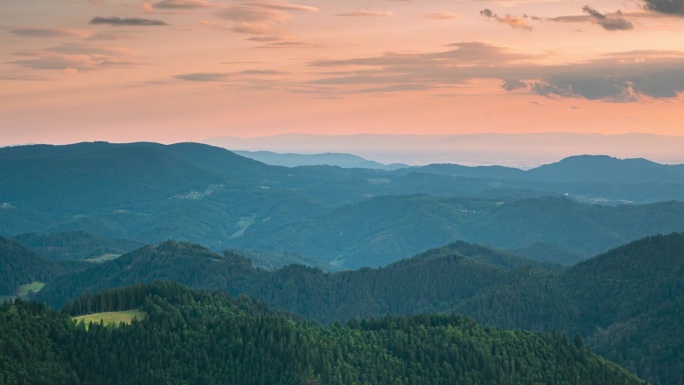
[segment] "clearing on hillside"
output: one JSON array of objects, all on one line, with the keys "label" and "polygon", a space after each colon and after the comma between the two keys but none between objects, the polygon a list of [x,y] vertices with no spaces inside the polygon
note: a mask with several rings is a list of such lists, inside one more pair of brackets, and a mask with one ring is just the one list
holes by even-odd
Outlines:
[{"label": "clearing on hillside", "polygon": [[0,304],[4,302],[13,300],[17,298],[26,299],[31,291],[32,292],[36,293],[40,291],[44,287],[45,283],[41,282],[34,282],[32,283],[26,284],[18,286],[13,295],[0,295]]},{"label": "clearing on hillside", "polygon": [[72,318],[76,322],[84,321],[86,328],[92,323],[98,323],[102,322],[106,325],[111,326],[117,326],[122,322],[129,325],[134,318],[140,320],[145,319],[147,315],[145,312],[138,310],[128,310],[126,311],[112,312],[98,313],[74,317]]},{"label": "clearing on hillside", "polygon": [[87,262],[96,263],[103,263],[103,262],[115,259],[121,256],[123,254],[104,254],[98,257],[88,259],[84,260]]}]

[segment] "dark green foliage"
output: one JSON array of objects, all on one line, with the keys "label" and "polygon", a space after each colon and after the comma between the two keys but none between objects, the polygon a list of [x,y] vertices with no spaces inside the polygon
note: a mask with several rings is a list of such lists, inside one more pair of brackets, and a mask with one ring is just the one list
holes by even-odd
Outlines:
[{"label": "dark green foliage", "polygon": [[13,294],[18,286],[38,281],[41,282],[46,282],[57,276],[71,271],[84,269],[85,265],[77,263],[60,263],[48,260],[34,253],[15,241],[0,237],[0,294]]},{"label": "dark green foliage", "polygon": [[80,260],[98,257],[104,254],[125,254],[144,245],[140,242],[129,240],[109,238],[90,234],[82,231],[64,232],[46,234],[28,233],[19,235],[13,238],[15,240],[36,253],[49,259],[58,260]]},{"label": "dark green foliage", "polygon": [[563,334],[539,334],[484,328],[467,319],[457,316],[386,317],[376,320],[353,322],[346,327],[336,326],[324,327],[279,313],[269,312],[264,306],[243,297],[234,302],[226,294],[191,291],[173,283],[159,282],[98,294],[98,301],[130,289],[132,304],[148,313],[147,319],[116,327],[92,324],[87,331],[82,324],[76,325],[67,315],[56,313],[39,304],[21,301],[0,306],[0,381],[3,385],[26,384],[259,384],[502,384],[569,384],[626,385],[643,383],[621,368],[596,356],[584,346],[570,341]]},{"label": "dark green foliage", "polygon": [[270,271],[273,271],[289,265],[299,265],[313,267],[324,271],[331,272],[344,271],[345,269],[325,262],[318,259],[305,257],[296,254],[285,252],[263,251],[255,250],[231,249],[226,251],[250,259],[255,267]]},{"label": "dark green foliage", "polygon": [[[49,282],[38,295],[39,299],[54,307],[61,307],[67,299],[73,299],[87,293],[93,293],[104,289],[124,286],[142,282],[150,283],[159,279],[166,279],[181,283],[191,287],[212,290],[221,290],[234,294],[244,291],[248,284],[265,273],[254,268],[248,259],[233,253],[216,254],[201,246],[185,243],[167,241],[156,247],[146,246],[113,260],[92,267],[85,271],[64,275]],[[98,311],[105,311],[102,309],[94,309]]]},{"label": "dark green foliage", "polygon": [[591,347],[601,354],[619,363],[655,384],[676,385],[684,384],[684,297],[684,233],[649,237],[623,246],[569,268],[564,274],[555,276],[539,272],[522,272],[493,286],[460,307],[460,311],[490,325],[537,330],[565,330],[571,333],[580,332]]},{"label": "dark green foliage", "polygon": [[516,254],[533,260],[543,261],[547,261],[564,265],[571,265],[586,258],[583,255],[579,253],[564,249],[551,243],[538,242],[524,247],[513,249],[511,251]]},{"label": "dark green foliage", "polygon": [[326,273],[309,267],[291,266],[269,273],[255,269],[245,260],[229,254],[222,256],[199,247],[185,244],[167,243],[157,249],[145,248],[118,261],[107,262],[96,269],[52,280],[38,295],[58,307],[68,298],[109,287],[159,278],[173,278],[197,287],[219,288],[234,293],[246,293],[271,305],[328,323],[357,318],[379,317],[384,314],[408,314],[456,311],[491,325],[532,330],[564,331],[571,335],[580,334],[589,346],[656,384],[682,385],[680,374],[684,360],[684,330],[682,326],[684,303],[684,234],[674,234],[643,239],[587,261],[564,271],[555,265],[541,265],[489,248],[458,242],[382,268],[335,273]]},{"label": "dark green foliage", "polygon": [[458,242],[442,248],[431,250],[415,257],[394,263],[384,268],[374,269],[365,268],[354,271],[335,273],[324,273],[320,270],[298,266],[291,266],[278,270],[247,288],[246,293],[267,303],[323,322],[344,321],[353,317],[364,318],[386,314],[414,314],[422,312],[439,312],[451,309],[502,279],[512,269],[524,266],[534,266],[537,270],[543,267],[510,254],[485,247]]},{"label": "dark green foliage", "polygon": [[344,321],[353,317],[364,318],[386,314],[413,314],[421,312],[437,312],[451,309],[504,278],[511,269],[526,267],[559,271],[559,266],[543,265],[520,258],[512,254],[485,247],[458,242],[442,248],[429,251],[410,259],[400,261],[381,269],[367,269],[330,274],[317,269],[298,265],[289,266],[270,273],[254,268],[250,261],[232,252],[217,254],[197,245],[174,242],[165,242],[155,248],[149,246],[81,272],[60,277],[48,283],[37,297],[54,307],[59,307],[67,300],[89,293],[139,282],[152,282],[157,279],[169,279],[195,288],[218,289],[234,294],[245,293],[273,305],[325,322]]}]

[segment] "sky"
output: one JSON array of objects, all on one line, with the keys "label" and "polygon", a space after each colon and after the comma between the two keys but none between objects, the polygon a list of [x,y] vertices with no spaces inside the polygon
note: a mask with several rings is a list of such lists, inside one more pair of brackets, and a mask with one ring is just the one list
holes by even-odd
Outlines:
[{"label": "sky", "polygon": [[291,133],[342,135],[363,133],[448,135],[480,133],[593,133],[606,135],[636,133],[684,136],[684,0],[344,0],[159,0],[155,1],[73,0],[0,0],[0,145],[31,143],[68,143],[97,140],[118,142],[147,141],[169,143],[227,136],[245,138]]}]

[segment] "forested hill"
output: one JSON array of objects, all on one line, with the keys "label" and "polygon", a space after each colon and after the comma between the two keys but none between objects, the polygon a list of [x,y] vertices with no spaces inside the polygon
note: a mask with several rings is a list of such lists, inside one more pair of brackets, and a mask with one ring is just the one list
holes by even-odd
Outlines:
[{"label": "forested hill", "polygon": [[539,255],[543,259],[575,263],[633,240],[658,233],[669,233],[673,231],[684,231],[684,202],[663,202],[646,205],[623,205],[617,207],[581,204],[563,197],[546,197],[523,199],[497,198],[445,198],[423,195],[406,196],[383,196],[344,206],[311,218],[275,227],[255,227],[241,237],[233,240],[237,247],[265,250],[285,250],[305,256],[315,256],[336,262],[347,268],[376,267],[409,257],[432,247],[438,247],[459,239],[474,243],[489,244],[499,248],[526,250],[532,257],[539,254],[532,245],[549,245],[564,257],[573,254],[576,258],[556,258],[552,255]]},{"label": "forested hill", "polygon": [[315,268],[293,265],[270,272],[254,268],[249,260],[231,252],[218,254],[200,246],[186,243],[167,241],[156,247],[147,246],[113,260],[101,264],[84,271],[63,276],[49,282],[38,295],[39,299],[54,307],[61,307],[66,300],[88,293],[139,282],[152,282],[157,279],[169,279],[195,288],[219,289],[232,294],[244,293],[273,305],[324,322],[343,321],[353,317],[367,318],[387,314],[413,314],[421,312],[443,311],[454,307],[499,281],[513,269],[526,267],[559,271],[560,267],[549,264],[541,264],[518,257],[512,254],[487,247],[458,242],[379,269],[371,269],[334,273],[325,273]]},{"label": "forested hill", "polygon": [[271,273],[255,269],[245,259],[230,254],[220,255],[200,247],[182,243],[168,242],[157,248],[147,247],[84,272],[60,277],[48,283],[37,297],[60,307],[66,299],[104,288],[160,278],[175,279],[193,286],[217,288],[234,293],[246,293],[277,307],[328,323],[353,317],[368,318],[389,314],[408,314],[456,311],[488,324],[502,327],[580,333],[591,347],[657,385],[684,385],[681,375],[684,369],[684,329],[681,322],[684,317],[684,234],[651,237],[623,246],[564,271],[553,265],[542,265],[490,248],[458,242],[379,269],[364,268],[356,271],[329,273],[301,266],[290,266]]},{"label": "forested hill", "polygon": [[64,274],[70,271],[84,268],[85,267],[75,262],[60,263],[46,259],[34,253],[15,241],[0,237],[0,295],[9,295],[14,293],[18,286],[35,282],[46,282],[61,274]]},{"label": "forested hill", "polygon": [[74,231],[72,232],[62,232],[46,234],[30,233],[21,234],[12,238],[16,241],[40,255],[49,259],[58,260],[81,260],[99,257],[105,254],[124,254],[145,245],[143,243],[131,240],[111,238],[91,234],[81,231]]},{"label": "forested hill", "polygon": [[542,384],[630,385],[644,383],[623,369],[596,356],[578,338],[571,342],[564,334],[540,334],[484,328],[460,316],[430,315],[407,317],[385,317],[381,319],[350,323],[347,327],[336,326],[324,327],[279,313],[270,312],[263,306],[244,298],[234,301],[224,294],[192,291],[173,283],[159,282],[153,285],[138,285],[84,299],[92,304],[111,298],[127,298],[127,303],[146,313],[145,319],[116,327],[76,324],[65,314],[56,313],[40,304],[20,301],[0,307],[0,383],[7,385],[24,384],[219,384],[369,384]]},{"label": "forested hill", "polygon": [[571,333],[578,332],[585,336],[589,345],[598,352],[628,368],[654,384],[673,385],[684,385],[684,248],[684,234],[676,233],[645,238],[615,249],[574,266],[561,275],[553,275],[540,271],[519,271],[487,289],[460,307],[459,311],[491,325],[532,330],[565,330]]},{"label": "forested hill", "polygon": [[319,270],[298,266],[289,266],[278,270],[247,288],[246,293],[255,298],[261,299],[272,305],[324,322],[344,321],[354,317],[365,318],[376,317],[386,314],[414,314],[424,312],[440,312],[452,309],[503,279],[515,269],[537,269],[556,274],[561,268],[555,265],[538,263],[518,257],[512,254],[487,247],[459,242],[444,247],[433,249],[413,257],[376,269],[365,268],[353,271],[334,273],[324,273]]},{"label": "forested hill", "polygon": [[171,280],[191,287],[212,290],[221,290],[234,294],[244,291],[258,276],[266,274],[266,272],[255,269],[249,260],[231,252],[217,254],[201,246],[187,243],[166,241],[156,247],[145,246],[116,259],[95,265],[87,270],[61,276],[49,282],[38,295],[39,299],[54,307],[61,307],[67,299],[72,299],[86,293],[143,282],[150,283],[159,279]]}]

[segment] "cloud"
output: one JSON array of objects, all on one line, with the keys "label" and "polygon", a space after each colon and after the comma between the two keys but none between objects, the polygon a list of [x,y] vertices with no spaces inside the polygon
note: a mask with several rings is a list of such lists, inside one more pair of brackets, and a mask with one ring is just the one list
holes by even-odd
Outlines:
[{"label": "cloud", "polygon": [[161,20],[148,19],[144,18],[131,18],[109,17],[94,17],[90,22],[90,24],[95,25],[102,25],[125,26],[160,26],[167,25],[167,23]]},{"label": "cloud", "polygon": [[12,53],[16,56],[24,57],[27,59],[12,61],[13,64],[26,68],[42,70],[55,70],[68,71],[72,73],[80,71],[89,71],[116,66],[125,66],[138,65],[129,59],[134,55],[126,50],[100,47],[86,44],[64,44],[59,46],[33,51],[20,51]]},{"label": "cloud", "polygon": [[316,12],[320,9],[314,7],[287,3],[279,1],[258,1],[226,6],[218,15],[223,18],[237,23],[228,30],[238,33],[267,36],[270,38],[276,38],[272,41],[286,40],[289,35],[282,25],[289,17],[290,13],[295,12]]},{"label": "cloud", "polygon": [[358,58],[343,60],[330,60],[311,62],[310,66],[324,67],[366,66],[380,68],[392,67],[396,64],[412,68],[437,68],[443,65],[449,67],[456,65],[456,70],[463,69],[469,66],[483,65],[488,66],[494,63],[509,63],[524,60],[536,59],[537,55],[515,53],[506,48],[483,42],[474,41],[472,42],[460,42],[447,45],[451,50],[441,52],[421,54],[397,53],[392,52],[373,57]]},{"label": "cloud", "polygon": [[90,31],[70,29],[52,28],[15,28],[8,31],[8,32],[15,35],[23,37],[48,38],[80,37],[88,37],[91,33]]},{"label": "cloud", "polygon": [[317,12],[320,10],[315,7],[302,5],[281,3],[252,3],[251,6],[264,8],[282,11],[310,12]]},{"label": "cloud", "polygon": [[445,20],[458,19],[462,18],[462,15],[456,13],[450,12],[436,12],[438,13],[434,13],[426,15],[425,17],[437,20]]},{"label": "cloud", "polygon": [[219,13],[219,16],[228,20],[240,22],[279,22],[283,20],[287,17],[286,13],[270,9],[255,7],[248,5],[235,5],[227,8]]},{"label": "cloud", "polygon": [[153,8],[162,9],[190,9],[207,8],[216,7],[219,5],[202,0],[162,0],[151,4]]},{"label": "cloud", "polygon": [[528,25],[526,20],[524,18],[508,14],[503,17],[499,16],[489,9],[486,8],[479,12],[484,17],[492,19],[516,29],[531,31],[532,27]]},{"label": "cloud", "polygon": [[262,76],[273,75],[283,75],[288,74],[287,72],[276,70],[244,70],[239,72],[240,74],[245,75],[258,75]]},{"label": "cloud", "polygon": [[386,87],[403,90],[428,88],[437,90],[466,84],[477,79],[501,80],[502,88],[510,92],[534,94],[553,99],[568,98],[579,98],[612,102],[633,102],[647,98],[674,98],[684,91],[684,52],[670,51],[638,51],[613,53],[582,62],[549,65],[547,55],[521,54],[508,48],[481,42],[462,42],[449,45],[450,50],[428,53],[387,53],[377,56],[353,58],[344,60],[327,60],[308,63],[311,67],[323,70],[318,78],[308,83],[361,92]]},{"label": "cloud", "polygon": [[[611,31],[629,30],[634,29],[634,25],[631,21],[626,19],[624,14],[619,10],[613,13],[604,14],[590,6],[587,5],[582,8],[584,15],[576,15],[560,16],[549,18],[541,18],[533,16],[529,17],[536,20],[558,22],[583,23],[592,23],[597,24],[606,30]],[[646,17],[648,14],[644,12],[632,13],[630,15],[634,17]]]},{"label": "cloud", "polygon": [[503,88],[508,91],[511,91],[523,89],[527,89],[529,88],[528,84],[523,81],[519,80],[504,80],[502,87]]},{"label": "cloud", "polygon": [[284,40],[286,41],[281,41],[277,42],[269,43],[259,47],[260,48],[285,48],[290,47],[305,46],[309,46],[310,44],[303,42],[292,40]]},{"label": "cloud", "polygon": [[622,13],[618,10],[615,14],[610,16],[606,16],[590,6],[587,5],[582,8],[582,11],[589,15],[594,21],[606,30],[629,30],[634,28],[634,25],[623,17]]},{"label": "cloud", "polygon": [[230,28],[230,31],[238,33],[250,34],[255,35],[268,35],[271,37],[275,34],[281,31],[280,30],[279,26],[274,26],[273,24],[265,23],[257,23],[243,22],[236,25]]},{"label": "cloud", "polygon": [[275,42],[282,41],[284,37],[280,36],[254,36],[247,39],[247,40],[251,41],[260,42]]},{"label": "cloud", "polygon": [[188,74],[182,74],[174,76],[177,79],[188,81],[199,82],[219,82],[228,80],[229,74],[227,73],[190,73]]},{"label": "cloud", "polygon": [[240,81],[242,77],[248,77],[252,82],[256,79],[264,77],[268,78],[274,76],[278,76],[287,74],[286,72],[275,70],[244,70],[237,72],[202,72],[177,75],[173,77],[180,80],[195,82],[225,82],[230,80],[235,82]]},{"label": "cloud", "polygon": [[354,11],[345,13],[338,14],[335,16],[354,17],[391,17],[395,15],[391,12],[377,11],[363,10]]},{"label": "cloud", "polygon": [[113,31],[103,31],[94,34],[89,37],[88,40],[98,40],[105,41],[122,40],[126,40],[135,38],[135,35],[129,32]]},{"label": "cloud", "polygon": [[[587,62],[527,69],[526,80],[522,78],[517,81],[525,83],[530,92],[541,96],[567,98],[572,97],[613,102],[634,102],[646,98],[656,98],[661,99],[674,98],[684,91],[684,51],[674,55],[670,52],[663,53],[658,51],[636,51],[607,55]],[[532,71],[537,71],[540,75],[535,76]]]},{"label": "cloud", "polygon": [[407,91],[420,91],[434,89],[428,85],[414,84],[397,84],[395,85],[390,85],[378,87],[362,89],[357,92],[361,93],[385,93]]},{"label": "cloud", "polygon": [[657,12],[664,14],[673,15],[684,16],[684,0],[645,0],[643,5],[645,9]]}]

